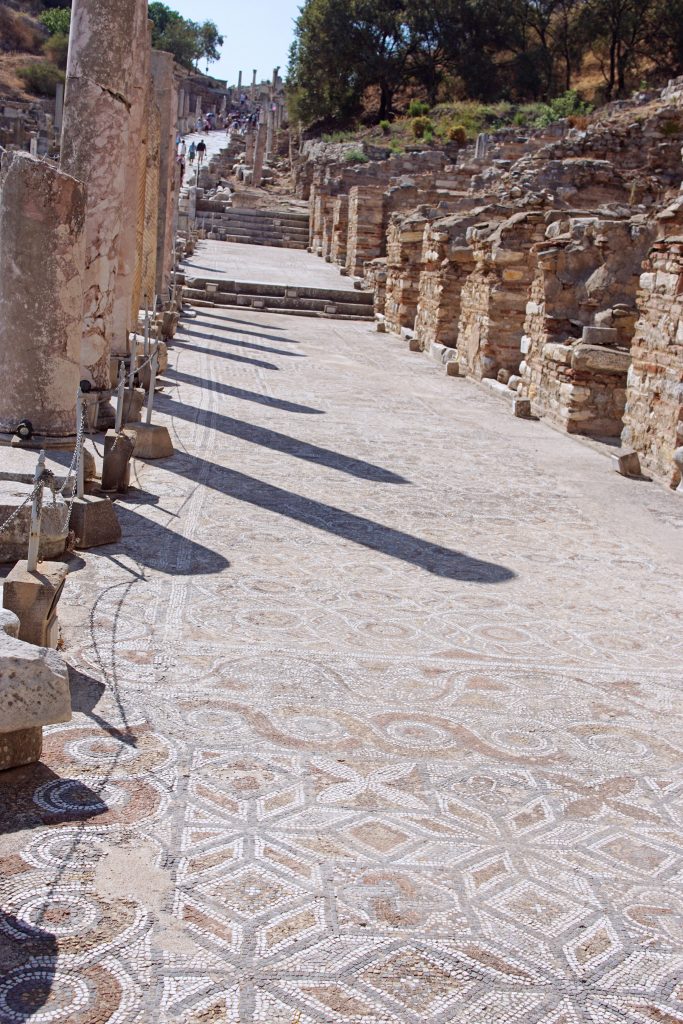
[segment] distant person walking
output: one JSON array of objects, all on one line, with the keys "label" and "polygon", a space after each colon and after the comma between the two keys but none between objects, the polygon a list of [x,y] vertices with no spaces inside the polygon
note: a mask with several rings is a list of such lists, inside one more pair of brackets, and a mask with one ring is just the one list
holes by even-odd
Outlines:
[{"label": "distant person walking", "polygon": [[188,157],[190,166],[194,166],[195,156],[196,158],[197,147],[193,141],[190,145],[188,152]]},{"label": "distant person walking", "polygon": [[206,151],[207,147],[203,139],[201,139],[196,148],[197,159],[199,168],[202,164],[206,155]]}]

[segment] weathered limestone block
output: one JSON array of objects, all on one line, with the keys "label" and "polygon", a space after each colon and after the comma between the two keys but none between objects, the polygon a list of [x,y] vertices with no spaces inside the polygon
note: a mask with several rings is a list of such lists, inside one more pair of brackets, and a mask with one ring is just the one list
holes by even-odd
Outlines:
[{"label": "weathered limestone block", "polygon": [[67,669],[63,661],[55,651],[25,643],[18,639],[19,621],[12,612],[2,609],[0,613],[0,771],[31,763],[39,759],[42,746],[42,726],[67,722],[71,719],[71,701]]},{"label": "weathered limestone block", "polygon": [[[31,514],[31,503],[23,504],[33,491],[33,484],[15,480],[0,480],[0,522],[3,522],[22,505],[25,505],[0,536],[0,563],[12,563],[26,557],[30,530]],[[54,503],[51,495],[46,491],[42,513],[39,555],[40,559],[50,559],[59,557],[65,550],[68,533],[66,524],[67,516],[67,507],[63,497],[57,493]]]},{"label": "weathered limestone block", "polygon": [[383,315],[385,306],[387,271],[386,259],[379,258],[365,263],[364,278],[364,287],[373,292],[373,302],[374,310],[377,315]]},{"label": "weathered limestone block", "polygon": [[467,241],[467,232],[472,226],[485,220],[493,225],[497,222],[495,208],[477,207],[471,211],[455,214],[427,223],[424,230],[418,298],[414,329],[421,348],[427,352],[433,343],[455,349],[458,338],[458,325],[461,309],[461,291],[466,278],[474,269],[474,251]]},{"label": "weathered limestone block", "polygon": [[8,152],[3,156],[0,171],[0,381],[0,431],[12,434],[21,420],[30,419],[36,434],[52,437],[75,435],[75,405],[80,372],[80,346],[83,297],[85,191],[82,184],[50,164],[20,152]]},{"label": "weathered limestone block", "polygon": [[361,276],[365,262],[381,257],[384,252],[384,210],[385,198],[384,193],[372,186],[354,186],[349,193],[349,222],[346,265],[351,276]]},{"label": "weathered limestone block", "polygon": [[418,209],[404,217],[401,213],[392,213],[387,233],[387,271],[385,311],[387,327],[398,334],[405,328],[412,329],[415,325],[420,289],[420,278],[422,267],[423,243],[426,226],[445,212],[422,204]]},{"label": "weathered limestone block", "polygon": [[538,263],[530,294],[521,346],[524,356],[522,393],[530,399],[534,414],[549,419],[569,432],[608,437],[620,435],[626,395],[626,380],[630,359],[630,345],[635,319],[635,300],[640,265],[651,242],[654,229],[640,217],[627,220],[571,214],[552,218],[545,240],[533,248]]},{"label": "weathered limestone block", "polygon": [[683,443],[683,235],[673,235],[654,244],[647,260],[638,295],[639,316],[631,349],[632,363],[628,374],[622,443],[638,452],[644,470],[673,487],[679,487],[681,480],[681,470],[674,456]]},{"label": "weathered limestone block", "polygon": [[475,267],[462,288],[457,348],[460,362],[476,378],[495,378],[502,367],[516,374],[520,361],[520,344],[526,312],[527,295],[534,273],[534,263],[530,251],[532,246],[543,238],[545,225],[543,212],[537,210],[514,214],[498,226],[487,225],[470,229],[469,236],[473,248]]},{"label": "weathered limestone block", "polygon": [[349,201],[348,194],[335,196],[332,219],[332,237],[330,253],[332,262],[344,267],[346,263],[348,234],[348,223]]},{"label": "weathered limestone block", "polygon": [[98,388],[105,390],[109,387],[109,359],[115,340],[114,304],[122,233],[127,219],[121,215],[126,191],[126,162],[122,157],[135,142],[129,135],[133,86],[137,74],[138,58],[136,33],[140,0],[112,0],[104,5],[98,0],[74,0],[72,8],[60,162],[62,170],[84,183],[87,190],[86,239],[82,346],[81,353],[82,373]]}]

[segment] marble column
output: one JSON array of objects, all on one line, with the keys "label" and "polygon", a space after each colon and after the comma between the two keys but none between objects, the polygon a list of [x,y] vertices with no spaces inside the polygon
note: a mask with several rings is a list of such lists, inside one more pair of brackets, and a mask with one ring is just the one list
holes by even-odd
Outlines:
[{"label": "marble column", "polygon": [[251,89],[251,103],[255,102],[256,98],[256,87],[257,71],[255,68],[253,71],[253,75]]},{"label": "marble column", "polygon": [[266,161],[270,161],[273,151],[274,125],[274,114],[271,103],[267,112],[266,127],[266,151],[265,155]]},{"label": "marble column", "polygon": [[62,170],[85,184],[87,193],[83,319],[81,354],[82,375],[103,391],[110,387],[110,356],[115,336],[114,306],[122,231],[126,220],[123,215],[126,187],[126,150],[128,146],[131,114],[131,98],[137,71],[138,52],[131,41],[135,39],[140,0],[74,0],[72,8],[60,163]]},{"label": "marble column", "polygon": [[128,338],[137,321],[140,283],[135,274],[142,243],[141,233],[144,216],[144,196],[146,153],[146,120],[145,113],[151,49],[151,26],[147,19],[147,0],[136,0],[134,35],[129,42],[137,54],[129,97],[130,103],[128,141],[120,157],[125,162],[124,222],[120,237],[119,258],[115,289],[114,312],[114,336],[112,340],[112,356],[125,356],[129,350]]},{"label": "marble column", "polygon": [[[242,89],[242,83],[243,73],[240,69],[238,76],[237,90],[239,94]],[[239,100],[239,95],[238,96],[238,102]]]},{"label": "marble column", "polygon": [[83,184],[59,170],[53,163],[34,159],[24,152],[5,152],[0,167],[0,381],[0,432],[11,433],[24,418],[31,421],[36,434],[55,438],[73,436],[76,426],[76,393],[79,382],[85,246],[86,193]]},{"label": "marble column", "polygon": [[256,131],[251,127],[247,129],[245,137],[245,166],[249,167],[253,165],[255,150]]},{"label": "marble column", "polygon": [[130,315],[129,330],[136,330],[140,310],[143,305],[143,253],[147,211],[148,166],[149,159],[148,154],[150,143],[151,110],[153,106],[153,89],[151,73],[152,23],[147,21],[147,41],[144,52],[144,75],[140,131],[141,143],[138,156],[137,185],[136,236],[133,288],[129,310]]},{"label": "marble column", "polygon": [[[173,227],[175,208],[178,192],[178,178],[175,141],[176,127],[175,121],[176,93],[173,70],[174,64],[173,55],[164,51],[154,50],[152,54],[152,73],[155,99],[159,109],[160,121],[159,194],[158,198],[157,251],[155,292],[166,301],[173,258]],[[197,106],[201,105],[198,97]]]},{"label": "marble column", "polygon": [[254,156],[252,183],[256,188],[262,184],[263,168],[266,146],[267,130],[265,123],[260,123],[257,131]]},{"label": "marble column", "polygon": [[141,289],[143,303],[146,294],[151,309],[156,289],[157,243],[159,212],[160,157],[160,112],[154,96],[153,84],[150,77],[150,90],[147,108],[147,133],[145,203],[142,252]]}]

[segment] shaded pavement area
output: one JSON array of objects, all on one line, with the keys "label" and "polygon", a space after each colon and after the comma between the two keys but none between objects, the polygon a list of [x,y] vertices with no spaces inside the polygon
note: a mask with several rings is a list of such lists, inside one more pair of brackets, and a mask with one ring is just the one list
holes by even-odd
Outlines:
[{"label": "shaded pavement area", "polygon": [[172,460],[135,465],[134,490],[117,504],[125,535],[120,545],[91,551],[68,579],[60,610],[75,709],[73,723],[47,730],[43,763],[0,778],[0,1021],[318,1024],[672,1024],[683,1019],[682,543],[680,495],[614,475],[604,455],[541,424],[513,419],[499,400],[470,381],[454,380],[370,325],[202,308],[178,332],[158,409],[177,446]]}]

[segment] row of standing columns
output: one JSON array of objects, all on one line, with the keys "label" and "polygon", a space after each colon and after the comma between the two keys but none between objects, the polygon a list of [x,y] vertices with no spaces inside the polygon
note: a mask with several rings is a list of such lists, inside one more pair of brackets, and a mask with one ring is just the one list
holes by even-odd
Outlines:
[{"label": "row of standing columns", "polygon": [[84,379],[108,398],[111,388],[111,360],[129,352],[129,335],[136,327],[143,296],[165,296],[171,280],[175,210],[179,184],[175,152],[178,101],[172,54],[152,50],[146,0],[73,0],[64,103],[60,166],[17,152],[4,154],[0,181],[0,376],[14,385],[0,390],[0,432],[12,434],[21,420],[30,419],[36,433],[51,439],[75,433],[75,397],[79,381]]}]

